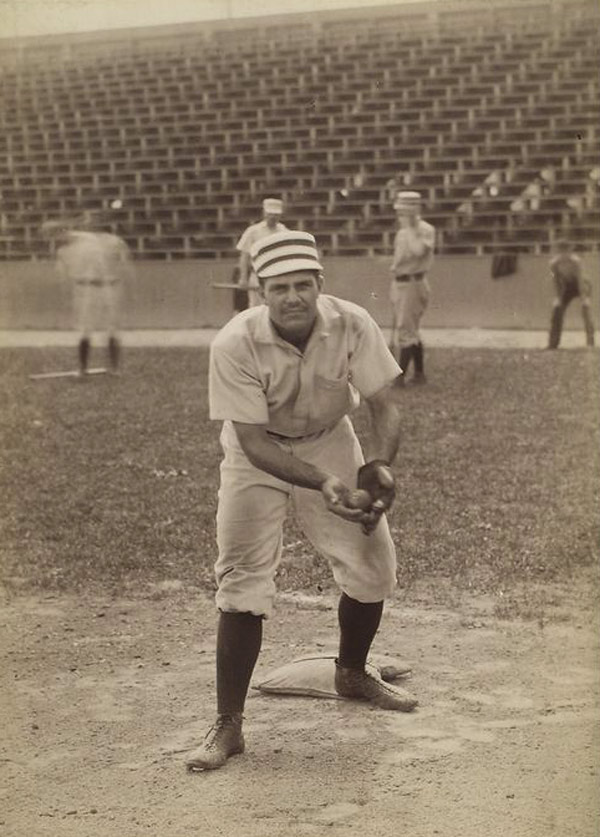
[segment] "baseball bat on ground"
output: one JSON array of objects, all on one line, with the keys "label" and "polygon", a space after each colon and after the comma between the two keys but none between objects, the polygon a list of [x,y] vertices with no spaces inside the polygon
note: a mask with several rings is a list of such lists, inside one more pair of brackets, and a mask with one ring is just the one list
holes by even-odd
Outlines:
[{"label": "baseball bat on ground", "polygon": [[210,283],[210,287],[218,289],[237,290],[245,290],[245,288],[242,288],[239,284],[235,283],[219,282]]},{"label": "baseball bat on ground", "polygon": [[[68,371],[59,371],[43,373],[31,374],[30,373],[29,378],[34,380],[59,378],[64,377],[76,377],[81,374],[76,370],[70,370]],[[86,371],[85,375],[91,375],[106,374],[106,368],[91,368]]]}]

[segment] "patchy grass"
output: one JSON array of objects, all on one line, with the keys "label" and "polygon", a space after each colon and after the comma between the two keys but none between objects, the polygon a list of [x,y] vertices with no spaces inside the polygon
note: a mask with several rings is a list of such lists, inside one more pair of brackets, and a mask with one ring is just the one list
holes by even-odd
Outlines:
[{"label": "patchy grass", "polygon": [[[128,350],[124,374],[117,378],[101,376],[82,382],[73,379],[30,381],[30,372],[73,367],[72,350],[4,350],[0,351],[1,514],[0,569],[5,586],[11,591],[45,590],[142,592],[148,584],[178,579],[211,590],[219,458],[218,425],[208,421],[206,353],[203,349]],[[427,387],[408,387],[400,394],[404,428],[401,452],[397,460],[398,500],[390,519],[398,549],[400,586],[406,592],[419,581],[439,579],[440,596],[448,598],[450,589],[497,596],[499,615],[538,609],[539,599],[516,592],[529,583],[565,582],[576,572],[597,562],[600,454],[599,354],[584,350],[559,352],[457,349],[428,351],[430,382]],[[329,571],[291,521],[286,528],[286,545],[278,582],[281,589],[325,590],[331,584]],[[365,433],[365,413],[360,409],[354,418],[360,436]]]}]

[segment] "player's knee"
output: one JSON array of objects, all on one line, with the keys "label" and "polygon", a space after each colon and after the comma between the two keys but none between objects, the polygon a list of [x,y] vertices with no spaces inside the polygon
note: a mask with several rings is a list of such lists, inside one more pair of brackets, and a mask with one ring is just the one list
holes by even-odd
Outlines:
[{"label": "player's knee", "polygon": [[272,615],[275,592],[274,584],[253,585],[244,589],[236,587],[226,581],[220,583],[215,598],[216,606],[222,612],[247,613],[267,619]]}]

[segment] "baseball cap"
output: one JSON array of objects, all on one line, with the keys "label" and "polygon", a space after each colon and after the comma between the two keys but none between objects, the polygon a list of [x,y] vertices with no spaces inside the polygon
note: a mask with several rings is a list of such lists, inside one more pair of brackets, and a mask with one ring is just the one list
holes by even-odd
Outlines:
[{"label": "baseball cap", "polygon": [[276,214],[283,214],[283,204],[281,200],[272,198],[267,199],[263,200],[263,211],[267,213]]},{"label": "baseball cap", "polygon": [[263,279],[303,270],[322,271],[315,239],[312,234],[301,231],[285,230],[263,238],[256,242],[251,249],[251,257],[254,271],[259,279]]},{"label": "baseball cap", "polygon": [[410,210],[419,209],[421,204],[421,195],[419,192],[411,191],[401,191],[397,193],[394,205],[394,209],[399,210]]}]

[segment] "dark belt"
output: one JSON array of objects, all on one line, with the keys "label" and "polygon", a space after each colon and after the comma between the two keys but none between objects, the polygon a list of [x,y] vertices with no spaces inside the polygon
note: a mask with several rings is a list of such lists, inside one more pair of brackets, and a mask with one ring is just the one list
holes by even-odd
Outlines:
[{"label": "dark belt", "polygon": [[276,431],[267,430],[267,435],[279,441],[286,442],[297,442],[308,439],[313,439],[333,429],[334,425],[311,433],[299,436],[289,436],[277,433]]},{"label": "dark belt", "polygon": [[76,280],[76,285],[87,285],[91,286],[100,287],[117,284],[115,280],[109,280],[93,279],[91,280]]},{"label": "dark belt", "polygon": [[412,280],[419,281],[424,278],[424,272],[418,272],[420,273],[408,274],[401,274],[395,276],[396,281],[401,282],[408,282]]}]

